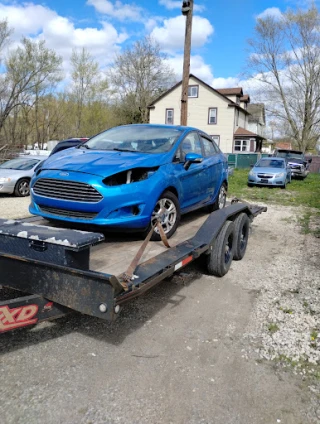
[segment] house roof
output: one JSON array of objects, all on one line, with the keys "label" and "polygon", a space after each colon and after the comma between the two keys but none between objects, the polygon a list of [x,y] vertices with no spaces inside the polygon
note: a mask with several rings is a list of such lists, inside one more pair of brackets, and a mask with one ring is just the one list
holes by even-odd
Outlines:
[{"label": "house roof", "polygon": [[[248,114],[247,110],[244,109],[240,106],[228,98],[225,94],[221,93],[221,90],[217,90],[212,87],[203,81],[192,74],[189,74],[189,78],[192,78],[196,80],[207,88],[227,101],[229,106],[234,107],[241,109],[244,113]],[[183,83],[181,81],[175,84],[175,85],[165,92],[163,93],[148,106],[148,108],[153,108],[156,103],[163,98],[168,94],[174,90]],[[241,90],[241,95],[243,94],[242,92],[242,88],[238,88],[235,90]],[[229,90],[231,89],[227,89],[225,90]]]},{"label": "house roof", "polygon": [[229,88],[221,89],[217,89],[218,92],[226,96],[231,95],[238,95],[243,96],[243,92],[241,87],[237,87],[235,88]]},{"label": "house roof", "polygon": [[250,96],[248,94],[244,94],[246,95],[243,95],[240,99],[241,102],[250,102]]},{"label": "house roof", "polygon": [[259,137],[258,134],[252,132],[245,129],[241,127],[238,127],[234,134],[236,136],[250,136]]}]

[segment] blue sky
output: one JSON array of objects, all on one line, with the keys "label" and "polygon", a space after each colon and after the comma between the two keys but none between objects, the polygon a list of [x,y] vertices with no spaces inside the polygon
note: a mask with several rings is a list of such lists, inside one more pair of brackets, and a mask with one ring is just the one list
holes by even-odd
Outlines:
[{"label": "blue sky", "polygon": [[[17,45],[22,36],[45,40],[48,47],[53,48],[63,57],[66,74],[69,68],[72,49],[86,47],[104,70],[111,65],[115,55],[121,53],[123,48],[129,46],[136,40],[148,34],[153,36],[167,55],[169,63],[180,79],[182,72],[183,46],[185,19],[181,14],[181,0],[123,0],[119,1],[97,0],[46,0],[22,1],[0,0],[0,19],[7,18],[10,25],[14,28],[13,45]],[[238,85],[245,86],[246,82],[243,74],[246,69],[247,46],[246,40],[252,36],[257,17],[269,14],[279,15],[289,7],[295,8],[298,3],[303,8],[311,1],[305,0],[261,0],[195,0],[192,39],[191,72],[215,88],[229,87]]]}]

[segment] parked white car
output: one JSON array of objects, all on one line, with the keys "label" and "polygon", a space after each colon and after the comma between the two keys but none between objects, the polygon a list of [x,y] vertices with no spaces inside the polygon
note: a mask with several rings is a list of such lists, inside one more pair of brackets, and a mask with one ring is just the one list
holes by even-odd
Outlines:
[{"label": "parked white car", "polygon": [[5,162],[0,165],[0,194],[14,194],[15,196],[22,197],[30,195],[30,190],[29,186],[31,178],[37,168],[41,166],[42,162],[48,157],[44,156],[39,156],[32,155],[25,157],[19,157]]}]

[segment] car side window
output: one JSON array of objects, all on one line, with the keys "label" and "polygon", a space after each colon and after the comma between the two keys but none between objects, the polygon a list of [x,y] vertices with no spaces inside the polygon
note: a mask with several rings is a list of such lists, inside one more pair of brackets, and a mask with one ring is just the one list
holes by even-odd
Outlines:
[{"label": "car side window", "polygon": [[213,141],[206,138],[201,135],[200,134],[200,138],[203,144],[204,149],[204,153],[206,157],[212,156],[218,153],[214,145],[214,143]]},{"label": "car side window", "polygon": [[198,134],[195,132],[190,132],[185,138],[182,142],[181,145],[181,153],[180,157],[184,162],[186,154],[192,152],[192,153],[196,153],[202,155],[202,152],[201,143],[199,139]]}]

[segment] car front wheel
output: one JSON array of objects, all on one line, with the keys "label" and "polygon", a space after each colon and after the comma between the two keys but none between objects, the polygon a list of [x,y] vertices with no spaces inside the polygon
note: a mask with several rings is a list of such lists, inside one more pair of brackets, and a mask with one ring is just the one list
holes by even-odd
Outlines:
[{"label": "car front wheel", "polygon": [[[157,202],[152,213],[151,222],[152,227],[158,220],[161,224],[163,228],[165,234],[168,239],[174,234],[179,224],[180,220],[180,207],[179,202],[177,198],[173,193],[169,191],[165,191],[160,197]],[[162,240],[158,229],[156,226],[151,237],[151,240],[156,241]]]},{"label": "car front wheel", "polygon": [[27,179],[23,178],[18,181],[15,187],[15,188],[14,192],[15,196],[22,197],[29,196],[30,192],[30,181]]}]

